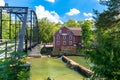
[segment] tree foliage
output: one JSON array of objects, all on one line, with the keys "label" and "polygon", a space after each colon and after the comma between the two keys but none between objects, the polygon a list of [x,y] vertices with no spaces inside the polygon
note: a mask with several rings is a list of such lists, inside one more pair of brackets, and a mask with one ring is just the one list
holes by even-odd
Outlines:
[{"label": "tree foliage", "polygon": [[12,52],[11,54],[10,52],[10,57],[2,58],[0,58],[0,72],[1,76],[0,74],[0,80],[27,80],[29,77],[29,72],[30,68],[29,67],[31,66],[25,66],[26,62],[25,60],[26,54],[23,52]]},{"label": "tree foliage", "polygon": [[[15,36],[18,36],[19,30],[20,27],[17,27],[18,25],[19,24],[19,26],[21,26],[21,24],[19,24],[19,21],[17,21],[15,22],[15,21],[12,21],[10,22],[10,18],[9,15],[5,13],[5,14],[2,14],[2,39],[15,39],[16,37]],[[17,25],[17,26],[16,26]]]},{"label": "tree foliage", "polygon": [[82,30],[82,41],[85,47],[90,47],[91,43],[92,45],[93,37],[94,37],[93,34],[93,28],[92,30],[93,25],[91,21],[85,21],[87,20],[83,21],[82,26],[81,24]]},{"label": "tree foliage", "polygon": [[45,43],[50,42],[54,41],[53,40],[53,35],[60,27],[60,23],[57,24],[49,21],[49,20],[46,19],[48,18],[42,18],[44,19],[40,19],[38,22],[39,27],[39,31],[40,41]]},{"label": "tree foliage", "polygon": [[78,27],[78,25],[77,21],[76,21],[73,19],[69,19],[66,23],[65,21],[65,26],[70,27]]},{"label": "tree foliage", "polygon": [[120,27],[119,29],[120,21],[120,16],[119,18],[120,10],[119,12],[120,6],[120,1],[118,0],[108,0],[110,1],[101,2],[101,4],[105,5],[109,8],[101,13],[98,13],[98,11],[95,11],[97,17],[95,18],[96,20],[96,24],[95,22],[96,27],[95,36],[96,36],[95,40],[96,38],[95,46],[94,44],[95,48],[91,51],[90,50],[89,57],[90,59],[93,64],[92,67],[91,65],[93,72],[94,70],[94,75],[92,76],[96,77],[105,78],[109,80],[118,80],[120,79],[119,75],[120,77],[120,50],[119,52],[120,48],[120,36],[119,38],[120,32]]}]

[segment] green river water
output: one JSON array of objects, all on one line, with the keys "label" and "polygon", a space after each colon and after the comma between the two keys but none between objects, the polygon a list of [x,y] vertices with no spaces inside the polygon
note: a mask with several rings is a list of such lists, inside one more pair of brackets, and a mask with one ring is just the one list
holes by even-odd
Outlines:
[{"label": "green river water", "polygon": [[30,62],[31,66],[31,72],[30,77],[31,75],[31,80],[47,80],[48,77],[52,78],[50,79],[53,80],[82,80],[86,78],[84,77],[75,71],[68,68],[65,63],[60,60],[61,59],[53,58],[32,58],[28,60]]}]

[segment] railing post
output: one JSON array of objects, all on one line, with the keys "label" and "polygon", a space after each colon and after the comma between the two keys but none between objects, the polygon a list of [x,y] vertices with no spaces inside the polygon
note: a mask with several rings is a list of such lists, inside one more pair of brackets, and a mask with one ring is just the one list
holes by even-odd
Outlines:
[{"label": "railing post", "polygon": [[31,20],[30,21],[31,25],[30,23],[30,51],[32,48],[32,28],[33,24],[33,20],[32,16],[33,18],[32,14],[32,10],[31,9],[30,16]]},{"label": "railing post", "polygon": [[0,38],[1,40],[0,41],[2,42],[2,9],[0,9]]},{"label": "railing post", "polygon": [[27,44],[27,39],[25,39],[25,51],[27,54],[27,46],[28,42]]},{"label": "railing post", "polygon": [[5,42],[5,58],[7,58],[7,42]]}]

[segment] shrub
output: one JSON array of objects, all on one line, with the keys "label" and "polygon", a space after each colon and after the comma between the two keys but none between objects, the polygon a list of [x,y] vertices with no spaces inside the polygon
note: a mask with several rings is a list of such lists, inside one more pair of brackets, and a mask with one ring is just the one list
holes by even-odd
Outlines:
[{"label": "shrub", "polygon": [[27,79],[29,76],[29,72],[27,68],[27,67],[28,67],[30,66],[25,66],[26,68],[21,68],[21,65],[27,64],[26,63],[25,59],[27,55],[25,54],[27,53],[21,52],[12,52],[11,54],[10,52],[10,57],[2,58],[0,60],[0,72],[1,76],[0,74],[0,80],[27,80]]}]

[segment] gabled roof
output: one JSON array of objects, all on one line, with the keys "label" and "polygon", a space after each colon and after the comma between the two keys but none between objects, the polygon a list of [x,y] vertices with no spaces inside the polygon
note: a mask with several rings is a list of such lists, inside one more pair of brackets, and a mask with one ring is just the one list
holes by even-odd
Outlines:
[{"label": "gabled roof", "polygon": [[72,31],[72,33],[76,36],[81,36],[82,35],[82,31],[81,28],[67,28]]},{"label": "gabled roof", "polygon": [[54,35],[61,29],[63,28],[67,28],[68,30],[72,31],[72,33],[76,36],[81,36],[82,34],[82,30],[79,26],[79,28],[73,27],[74,28],[67,27],[63,26],[65,27],[61,27],[58,31],[56,31]]}]

